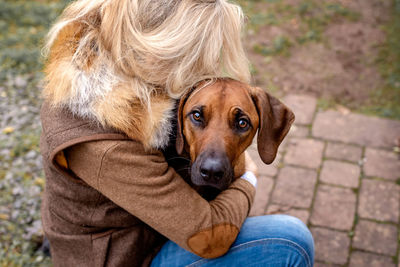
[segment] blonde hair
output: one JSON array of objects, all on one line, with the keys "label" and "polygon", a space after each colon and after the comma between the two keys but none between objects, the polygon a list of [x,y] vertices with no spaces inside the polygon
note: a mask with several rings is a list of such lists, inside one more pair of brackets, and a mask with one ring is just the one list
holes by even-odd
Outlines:
[{"label": "blonde hair", "polygon": [[170,97],[180,97],[187,88],[204,79],[221,76],[228,76],[248,83],[250,78],[248,62],[241,43],[241,34],[243,22],[243,15],[240,7],[225,0],[85,0],[79,0],[69,5],[49,33],[46,49],[50,62],[53,54],[53,47],[62,31],[73,25],[79,28],[74,36],[76,43],[73,53],[72,60],[89,72],[91,67],[100,66],[94,62],[104,60],[112,62],[113,75],[118,77],[118,81],[129,81],[130,86],[141,101],[148,102],[151,94],[157,89],[161,88],[165,90]]}]

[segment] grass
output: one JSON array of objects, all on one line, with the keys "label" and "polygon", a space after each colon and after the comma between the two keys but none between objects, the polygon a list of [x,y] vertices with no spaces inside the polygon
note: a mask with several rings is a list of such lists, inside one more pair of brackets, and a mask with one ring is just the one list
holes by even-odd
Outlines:
[{"label": "grass", "polygon": [[294,26],[298,28],[295,35],[285,34],[277,37],[268,44],[258,44],[253,47],[254,51],[264,56],[279,55],[288,55],[289,48],[294,45],[300,45],[312,41],[321,41],[323,32],[328,25],[333,22],[342,19],[353,21],[359,19],[359,14],[346,8],[342,5],[335,3],[330,3],[325,1],[311,0],[304,0],[294,5],[282,0],[254,0],[250,1],[240,0],[238,2],[243,8],[249,19],[247,26],[250,31],[257,32],[263,26],[269,25],[270,26],[274,25],[283,28],[290,28]]},{"label": "grass", "polygon": [[[329,25],[343,21],[353,22],[359,20],[360,14],[355,10],[351,10],[338,3],[314,0],[303,0],[291,5],[288,1],[280,0],[238,0],[237,2],[242,6],[248,18],[248,23],[247,27],[250,34],[257,34],[261,27],[279,27],[283,31],[271,40],[265,40],[252,46],[253,52],[264,56],[266,61],[270,61],[272,57],[289,57],[292,49],[310,42],[326,42],[324,31]],[[387,36],[386,40],[380,48],[378,60],[374,63],[378,68],[384,80],[384,84],[372,92],[368,100],[360,104],[349,103],[341,98],[321,98],[318,103],[322,109],[333,108],[338,105],[345,106],[351,110],[365,114],[396,119],[400,119],[400,0],[392,0],[391,19],[383,28]]]},{"label": "grass", "polygon": [[387,39],[380,49],[380,53],[376,63],[380,70],[381,74],[385,81],[384,85],[372,93],[368,104],[358,110],[364,113],[397,119],[400,119],[400,0],[394,0],[392,9],[391,20],[384,26],[384,30],[386,33]]},{"label": "grass", "polygon": [[322,109],[330,109],[334,108],[338,105],[346,106],[357,112],[369,115],[383,117],[400,120],[400,37],[400,0],[393,0],[392,3],[391,14],[391,18],[389,22],[383,25],[383,29],[386,34],[386,39],[379,48],[380,52],[375,64],[379,70],[384,81],[382,85],[372,92],[368,100],[357,107],[343,100],[336,100],[332,98],[323,98],[318,100],[318,107]]},{"label": "grass", "polygon": [[303,26],[303,33],[300,37],[296,38],[299,43],[304,43],[310,41],[321,41],[323,32],[328,25],[333,22],[337,20],[344,19],[352,21],[357,20],[360,15],[356,12],[352,11],[337,3],[331,3],[324,1],[305,0],[305,1],[300,2],[296,9],[297,14],[302,22]]},{"label": "grass", "polygon": [[292,45],[291,41],[286,37],[284,36],[279,36],[275,38],[274,38],[271,44],[270,45],[260,44],[255,44],[253,48],[255,52],[264,56],[279,55],[285,55],[287,56],[289,52],[289,49]]},{"label": "grass", "polygon": [[41,49],[43,46],[43,40],[51,24],[57,17],[68,1],[69,0],[44,0],[40,1],[6,0],[0,0],[0,47],[3,47],[0,51],[0,80],[4,81],[9,75],[17,75],[28,74],[35,75],[40,72],[42,68]]}]

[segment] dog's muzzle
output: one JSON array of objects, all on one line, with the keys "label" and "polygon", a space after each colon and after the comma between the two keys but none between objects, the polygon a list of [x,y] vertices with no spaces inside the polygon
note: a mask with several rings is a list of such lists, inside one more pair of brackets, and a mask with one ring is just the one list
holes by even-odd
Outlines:
[{"label": "dog's muzzle", "polygon": [[192,183],[198,186],[210,186],[222,190],[226,189],[230,184],[232,180],[233,171],[230,162],[227,157],[224,153],[219,153],[215,152],[203,152],[195,161],[192,165],[191,172],[191,177]]}]

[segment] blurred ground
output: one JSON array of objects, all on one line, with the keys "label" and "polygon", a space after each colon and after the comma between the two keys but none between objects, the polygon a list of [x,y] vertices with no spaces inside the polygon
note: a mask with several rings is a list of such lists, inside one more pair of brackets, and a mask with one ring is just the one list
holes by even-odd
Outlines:
[{"label": "blurred ground", "polygon": [[[255,83],[280,97],[296,111],[298,124],[292,129],[291,136],[282,148],[279,159],[270,167],[264,167],[253,213],[284,212],[295,214],[309,224],[316,238],[318,265],[338,266],[393,266],[398,263],[399,171],[398,154],[394,147],[394,136],[399,136],[398,121],[374,118],[354,113],[400,119],[400,0],[381,0],[239,0],[248,18],[247,32],[244,41],[252,64]],[[47,266],[51,262],[36,250],[41,243],[40,196],[44,186],[44,179],[38,147],[41,128],[39,120],[41,70],[43,62],[40,58],[43,37],[51,24],[69,0],[0,0],[0,266]]]},{"label": "blurred ground", "polygon": [[[391,31],[399,22],[399,16],[393,17],[394,3],[390,1],[374,0],[331,0],[327,1],[297,0],[278,1],[274,0],[264,1],[242,1],[249,18],[248,37],[246,41],[247,50],[254,69],[256,83],[264,88],[268,88],[281,96],[290,93],[305,93],[319,98],[318,106],[326,108],[341,105],[359,112],[396,118],[400,118],[400,78],[395,70],[400,68],[400,59],[397,52],[391,53],[387,50],[400,51],[399,29],[396,33]],[[392,42],[397,43],[397,47],[392,47]]]},{"label": "blurred ground", "polygon": [[39,138],[41,131],[39,112],[41,101],[40,97],[43,60],[41,60],[41,50],[43,46],[43,39],[50,25],[56,18],[68,1],[46,1],[0,0],[0,263],[0,267],[29,266],[50,266],[50,260],[37,250],[42,241],[42,236],[40,218],[40,195],[44,187],[44,177],[39,149]]}]

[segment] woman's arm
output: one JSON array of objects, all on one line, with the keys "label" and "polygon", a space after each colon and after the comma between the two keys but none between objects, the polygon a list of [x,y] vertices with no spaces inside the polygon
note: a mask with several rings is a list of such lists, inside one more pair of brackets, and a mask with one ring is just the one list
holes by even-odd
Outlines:
[{"label": "woman's arm", "polygon": [[166,162],[162,153],[158,151],[149,152],[144,150],[143,146],[138,142],[132,141],[94,141],[80,144],[68,149],[67,156],[69,168],[79,177],[118,205],[182,247],[204,258],[212,258],[220,256],[227,252],[229,248],[234,241],[244,220],[247,216],[251,206],[255,192],[254,186],[242,179],[238,179],[226,190],[219,194],[215,200],[207,202],[182,179]]}]

